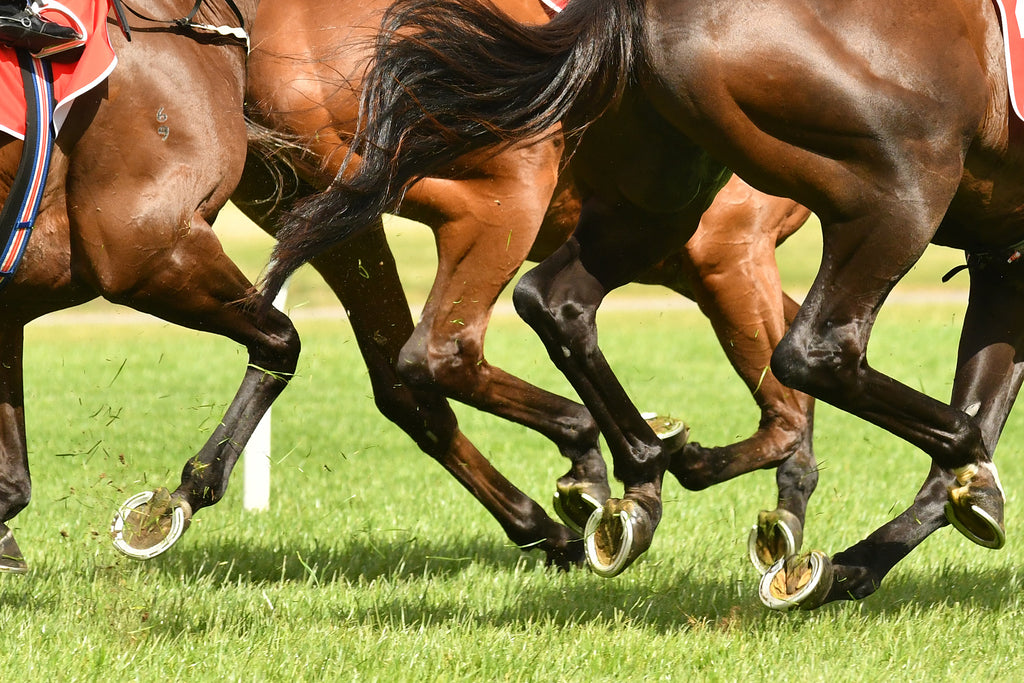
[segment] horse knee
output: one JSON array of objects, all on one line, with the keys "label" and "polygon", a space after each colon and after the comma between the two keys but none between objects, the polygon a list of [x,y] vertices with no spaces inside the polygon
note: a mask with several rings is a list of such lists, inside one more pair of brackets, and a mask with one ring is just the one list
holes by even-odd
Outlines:
[{"label": "horse knee", "polygon": [[435,379],[431,359],[431,344],[428,338],[428,333],[417,327],[413,334],[400,351],[397,359],[396,372],[400,380],[407,386],[419,389],[426,389],[435,385]]},{"label": "horse knee", "polygon": [[844,403],[856,402],[856,394],[862,385],[860,379],[866,366],[864,348],[854,335],[831,334],[810,336],[793,327],[777,345],[771,357],[771,369],[776,378],[790,388],[827,401],[841,394]]},{"label": "horse knee", "polygon": [[540,266],[529,271],[523,275],[513,289],[512,296],[513,305],[518,315],[532,327],[536,327],[535,322],[539,323],[543,318],[550,319],[549,307],[543,292],[540,279],[537,274]]},{"label": "horse knee", "polygon": [[480,386],[485,383],[482,344],[477,340],[453,336],[439,341],[422,339],[415,333],[399,354],[397,371],[402,381],[411,387],[419,389],[442,388],[446,394],[461,398],[475,394]]},{"label": "horse knee", "polygon": [[[540,274],[541,267],[537,267],[523,276],[513,291],[513,304],[519,316],[546,341],[559,340],[563,345],[563,353],[568,353],[567,340],[588,338],[588,333],[595,325],[597,305],[600,301],[600,296],[592,297],[585,287],[559,286],[556,281]],[[573,298],[564,295],[571,290]]]}]

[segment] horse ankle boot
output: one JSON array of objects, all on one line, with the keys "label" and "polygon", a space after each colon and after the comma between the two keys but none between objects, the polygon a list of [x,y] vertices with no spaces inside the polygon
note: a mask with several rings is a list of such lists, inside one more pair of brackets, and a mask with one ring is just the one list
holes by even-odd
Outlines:
[{"label": "horse ankle boot", "polygon": [[0,43],[14,48],[21,48],[36,52],[52,47],[80,40],[81,36],[73,29],[45,19],[30,9],[25,2],[0,2]]}]

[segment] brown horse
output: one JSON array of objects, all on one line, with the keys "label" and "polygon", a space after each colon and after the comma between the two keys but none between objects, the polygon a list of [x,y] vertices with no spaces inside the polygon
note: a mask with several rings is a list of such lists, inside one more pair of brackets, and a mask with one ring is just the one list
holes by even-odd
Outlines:
[{"label": "brown horse", "polygon": [[[685,243],[723,179],[723,162],[760,189],[799,200],[822,220],[824,251],[819,273],[799,313],[772,356],[772,369],[782,381],[888,430],[925,451],[934,463],[912,506],[859,543],[831,558],[818,551],[780,561],[761,579],[761,599],[775,609],[871,595],[894,564],[948,521],[976,543],[995,548],[1003,544],[1003,492],[991,457],[1023,377],[1024,318],[1013,313],[1024,285],[1018,249],[1024,237],[1024,127],[1008,117],[1008,92],[998,20],[990,0],[830,3],[784,0],[714,4],[682,0],[576,0],[547,26],[523,26],[477,2],[400,0],[389,14],[364,91],[364,110],[371,113],[354,147],[361,155],[359,167],[282,231],[265,289],[273,293],[292,268],[357,228],[363,214],[393,207],[412,181],[473,149],[538,136],[559,120],[580,139],[572,164],[583,195],[583,210],[572,239],[522,279],[513,299],[600,424],[626,491],[624,499],[608,501],[587,526],[590,561],[620,570],[648,547],[662,512],[660,490],[669,455],[619,385],[596,343],[595,312],[603,297]],[[935,400],[870,367],[865,356],[872,325],[886,296],[931,242],[967,250],[971,290],[950,403]]]},{"label": "brown horse", "polygon": [[[242,108],[246,49],[244,41],[178,26],[135,19],[130,43],[114,28],[109,32],[120,63],[106,81],[75,102],[56,142],[40,215],[18,271],[0,294],[3,318],[0,334],[0,553],[0,571],[23,572],[28,567],[7,524],[29,502],[30,484],[26,445],[22,369],[24,325],[39,316],[101,296],[180,325],[224,335],[247,347],[250,356],[244,379],[224,419],[186,469],[174,498],[163,502],[177,512],[167,516],[183,527],[192,511],[217,501],[241,448],[294,369],[300,349],[297,334],[286,316],[277,312],[260,319],[240,303],[252,290],[251,284],[223,252],[210,224],[237,184],[246,158],[247,134]],[[234,0],[239,14],[225,0],[205,0],[194,21],[233,28],[251,25],[257,8],[257,0]],[[4,134],[0,143],[0,195],[7,197],[23,144]],[[132,0],[132,6],[157,19],[175,19],[186,15],[193,4],[182,0]],[[143,553],[151,546],[139,514],[128,514],[119,532],[120,542]]]},{"label": "brown horse", "polygon": [[[431,226],[437,238],[439,270],[420,322],[414,327],[377,214],[358,238],[311,261],[343,303],[368,367],[378,407],[479,499],[520,547],[542,549],[551,561],[562,565],[583,557],[576,538],[497,472],[461,433],[443,395],[528,426],[550,438],[572,465],[558,483],[554,506],[564,521],[579,533],[593,509],[610,495],[596,425],[584,407],[537,388],[485,362],[484,336],[495,300],[525,259],[539,260],[566,241],[579,216],[579,196],[567,172],[556,187],[562,149],[561,139],[550,136],[500,152],[459,159],[411,186],[398,213]],[[762,564],[799,548],[807,502],[817,480],[811,442],[811,400],[782,386],[766,369],[771,352],[797,307],[781,293],[773,249],[806,219],[809,212],[793,202],[760,194],[738,180],[730,183],[706,215],[698,234],[669,258],[634,280],[668,287],[697,300],[713,324],[731,361],[754,395],[763,415],[757,432],[747,440],[722,448],[705,448],[695,443],[674,447],[673,471],[686,487],[699,489],[755,469],[779,466],[778,509],[763,514],[752,538],[752,558]],[[360,77],[386,2],[330,2],[326,0],[283,0],[262,4],[254,30],[247,96],[250,117],[280,135],[289,136],[297,145],[271,163],[278,166],[273,173],[255,155],[234,199],[254,220],[272,232],[280,215],[300,200],[332,182],[346,156],[358,113]],[[542,24],[547,18],[538,0],[501,0],[500,7],[521,20]],[[293,186],[282,191],[281,180],[293,179]]]}]

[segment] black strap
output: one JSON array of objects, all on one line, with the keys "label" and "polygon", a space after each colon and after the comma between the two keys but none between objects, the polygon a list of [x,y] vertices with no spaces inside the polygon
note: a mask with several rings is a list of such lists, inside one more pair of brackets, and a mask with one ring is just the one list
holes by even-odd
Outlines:
[{"label": "black strap", "polygon": [[[124,4],[124,7],[135,16],[146,21],[161,24],[186,28],[190,27],[193,19],[206,0],[195,0],[194,4],[187,16],[177,19],[163,20],[150,17],[138,11],[129,5]],[[224,0],[229,7],[233,12],[238,20],[241,28],[245,29],[245,24],[243,15],[234,0]],[[121,0],[115,0],[115,5],[121,4]]]},{"label": "black strap", "polygon": [[[16,52],[21,70],[27,107],[26,118],[26,129],[21,159],[9,193],[0,212],[0,263],[9,262],[0,275],[0,286],[4,286],[13,274],[24,250],[25,242],[35,220],[41,194],[37,194],[33,200],[28,196],[35,178],[39,187],[44,186],[49,163],[49,153],[52,147],[52,127],[43,123],[52,119],[53,101],[49,96],[43,106],[49,106],[49,116],[39,110],[36,89],[34,62],[27,50],[17,49]],[[13,246],[11,238],[19,230],[25,233],[20,248]],[[41,61],[44,78],[52,84],[52,78],[48,63]]]},{"label": "black strap", "polygon": [[114,9],[118,24],[121,29],[123,34],[128,42],[131,42],[131,31],[124,10],[122,0],[110,0]]}]

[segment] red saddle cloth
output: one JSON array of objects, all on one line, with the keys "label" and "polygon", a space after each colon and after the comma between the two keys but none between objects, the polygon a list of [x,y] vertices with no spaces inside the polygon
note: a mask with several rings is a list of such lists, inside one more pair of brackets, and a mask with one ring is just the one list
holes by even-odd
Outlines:
[{"label": "red saddle cloth", "polygon": [[[60,57],[51,62],[54,81],[55,110],[53,119],[54,127],[58,133],[75,98],[101,83],[116,66],[116,57],[110,43],[107,31],[108,0],[46,0],[36,3],[42,6],[42,14],[48,19],[72,27],[85,36],[84,47],[78,59],[66,62],[59,61]],[[0,130],[23,140],[25,134],[26,108],[22,78],[15,51],[11,48],[0,46]]]},{"label": "red saddle cloth", "polygon": [[1001,18],[1010,98],[1013,109],[1017,116],[1024,121],[1024,3],[1017,0],[994,0]]}]

